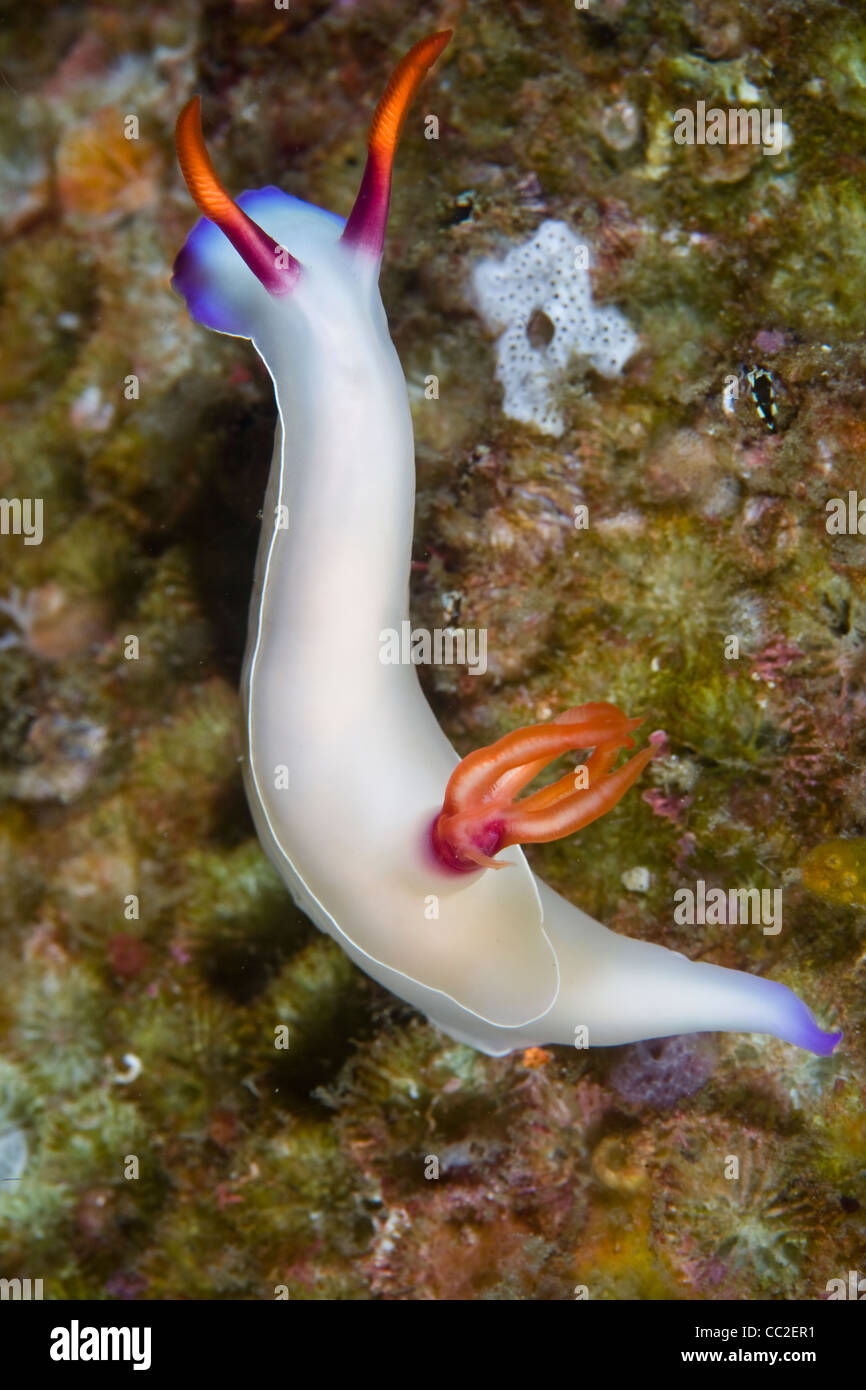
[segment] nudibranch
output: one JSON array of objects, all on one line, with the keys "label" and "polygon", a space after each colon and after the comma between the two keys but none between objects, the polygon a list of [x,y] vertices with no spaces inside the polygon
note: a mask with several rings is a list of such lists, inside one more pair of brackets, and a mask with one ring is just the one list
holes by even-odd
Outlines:
[{"label": "nudibranch", "polygon": [[[460,761],[425,700],[413,664],[383,664],[380,637],[406,620],[414,503],[414,445],[407,391],[378,290],[393,158],[408,107],[423,77],[451,38],[447,30],[417,43],[398,65],[373,116],[364,179],[348,221],[269,186],[232,198],[220,183],[204,146],[198,97],[187,103],[176,124],[180,168],[201,214],[176,260],[173,283],[198,323],[252,341],[274,381],[278,422],[256,568],[243,680],[247,796],[262,844],[300,908],[374,979],[419,1009],[453,1038],[494,1056],[544,1044],[608,1045],[692,1031],[735,1030],[768,1033],[825,1055],[842,1036],[822,1032],[807,1007],[782,984],[710,964],[608,930],[534,877],[519,846],[571,834],[612,807],[642,772],[651,748],[614,767],[639,723],[604,701],[569,709],[551,722],[515,731]],[[582,766],[541,791],[517,796],[548,763],[570,749],[592,754]]]}]

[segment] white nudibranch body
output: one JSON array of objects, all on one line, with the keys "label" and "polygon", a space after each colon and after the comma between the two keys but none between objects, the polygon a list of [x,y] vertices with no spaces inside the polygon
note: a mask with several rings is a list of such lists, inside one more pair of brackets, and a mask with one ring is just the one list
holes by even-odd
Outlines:
[{"label": "white nudibranch body", "polygon": [[[279,417],[257,564],[243,677],[247,796],[262,844],[299,906],[367,973],[421,1011],[454,1038],[495,1056],[537,1044],[574,1044],[577,1030],[594,1046],[715,1028],[767,1032],[820,1052],[831,1051],[839,1037],[822,1033],[806,1006],[781,984],[708,964],[611,932],[534,878],[520,849],[502,831],[511,811],[487,791],[477,793],[484,815],[480,831],[467,809],[475,792],[457,787],[459,760],[424,699],[414,666],[382,663],[380,634],[407,619],[415,473],[412,428],[405,382],[376,285],[387,192],[374,120],[367,175],[349,223],[271,188],[241,195],[237,203],[272,250],[289,249],[285,284],[265,286],[247,225],[202,187],[204,154],[180,125],[178,138],[182,167],[198,204],[214,218],[197,223],[176,263],[174,282],[195,318],[213,328],[251,339],[273,379]],[[562,738],[578,715],[598,733],[576,747],[594,747],[603,772],[613,764],[633,725],[611,705],[569,712],[540,736]],[[456,830],[440,855],[433,835],[448,787]],[[586,797],[617,799],[634,775],[621,768]],[[534,763],[528,756],[513,757],[492,780],[497,794]],[[470,754],[463,783],[475,778]]]}]

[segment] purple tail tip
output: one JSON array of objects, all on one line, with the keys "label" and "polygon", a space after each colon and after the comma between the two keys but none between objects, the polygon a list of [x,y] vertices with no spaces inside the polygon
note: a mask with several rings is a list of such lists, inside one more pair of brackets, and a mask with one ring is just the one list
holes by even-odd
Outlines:
[{"label": "purple tail tip", "polygon": [[813,1037],[808,1041],[804,1041],[803,1045],[816,1054],[823,1056],[830,1056],[845,1036],[841,1031],[832,1033],[823,1032],[815,1025]]}]

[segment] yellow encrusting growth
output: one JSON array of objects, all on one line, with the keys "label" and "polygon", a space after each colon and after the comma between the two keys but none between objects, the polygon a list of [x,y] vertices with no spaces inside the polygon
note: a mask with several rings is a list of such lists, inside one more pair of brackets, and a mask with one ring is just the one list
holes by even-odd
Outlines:
[{"label": "yellow encrusting growth", "polygon": [[807,889],[831,903],[856,906],[866,906],[866,837],[832,839],[816,846],[808,852],[801,862],[802,882]]}]

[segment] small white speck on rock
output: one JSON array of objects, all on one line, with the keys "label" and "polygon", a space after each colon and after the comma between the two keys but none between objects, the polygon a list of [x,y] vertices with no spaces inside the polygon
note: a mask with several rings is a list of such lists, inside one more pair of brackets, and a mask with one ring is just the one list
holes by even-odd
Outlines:
[{"label": "small white speck on rock", "polygon": [[650,870],[643,866],[637,866],[623,872],[621,876],[621,881],[626,890],[632,892],[645,893],[649,891],[651,880]]}]

